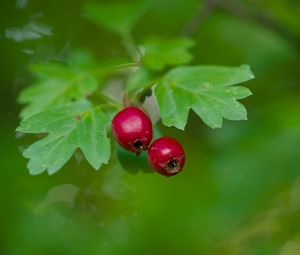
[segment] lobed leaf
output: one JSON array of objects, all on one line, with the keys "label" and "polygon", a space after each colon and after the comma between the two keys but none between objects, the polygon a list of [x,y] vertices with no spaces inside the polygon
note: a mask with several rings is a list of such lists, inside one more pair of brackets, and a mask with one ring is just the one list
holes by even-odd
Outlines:
[{"label": "lobed leaf", "polygon": [[85,157],[92,167],[98,170],[102,164],[107,164],[110,157],[110,141],[107,137],[106,127],[110,122],[110,118],[98,108],[93,108],[91,104],[87,101],[78,101],[76,102],[67,104],[66,106],[42,112],[22,121],[16,131],[27,133],[48,133],[46,137],[36,142],[27,148],[23,153],[24,157],[30,159],[28,165],[31,175],[39,174],[46,171],[50,174],[57,172],[70,158],[79,147]]},{"label": "lobed leaf", "polygon": [[201,66],[187,66],[175,68],[166,74],[160,83],[155,87],[155,92],[160,110],[162,122],[167,126],[174,126],[180,129],[184,129],[188,119],[189,111],[191,109],[209,126],[213,128],[222,127],[223,118],[231,120],[242,120],[247,119],[247,112],[245,108],[238,100],[246,97],[252,94],[249,89],[240,86],[232,87],[232,85],[238,84],[250,80],[254,77],[248,65],[243,65],[239,67]]},{"label": "lobed leaf", "polygon": [[47,63],[31,64],[30,69],[37,78],[35,84],[22,91],[19,97],[19,102],[28,105],[21,111],[20,115],[23,120],[33,115],[56,106],[62,105],[74,100],[81,100],[92,94],[97,89],[99,82],[97,78],[86,68],[92,65],[93,61],[90,56],[82,52],[79,54],[74,54],[70,60],[69,65],[55,62],[51,63]]},{"label": "lobed leaf", "polygon": [[145,51],[145,55],[142,59],[143,64],[150,69],[156,71],[162,71],[165,67],[178,65],[185,64],[189,63],[193,57],[189,50],[195,43],[190,39],[186,38],[166,39],[168,38],[152,38],[144,43]]},{"label": "lobed leaf", "polygon": [[149,87],[149,83],[150,85],[152,81],[151,77],[152,78],[150,73],[147,69],[143,68],[139,68],[139,69],[131,73],[128,78],[127,83],[127,89],[128,93],[133,94],[137,93],[142,90],[143,90],[148,87]]}]

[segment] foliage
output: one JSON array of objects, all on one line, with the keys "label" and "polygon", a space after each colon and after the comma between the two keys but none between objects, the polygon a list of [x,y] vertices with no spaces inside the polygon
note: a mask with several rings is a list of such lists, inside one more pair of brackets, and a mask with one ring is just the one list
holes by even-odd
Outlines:
[{"label": "foliage", "polygon": [[192,108],[202,119],[205,123],[213,128],[222,126],[222,117],[232,120],[242,120],[247,118],[247,113],[243,105],[238,102],[237,99],[242,99],[252,94],[247,88],[238,86],[236,87],[228,87],[254,78],[248,66],[241,66],[236,68],[211,66],[193,66],[191,67],[180,67],[173,69],[165,75],[155,89],[155,93],[159,104],[162,121],[166,126],[174,126],[182,130],[187,122],[189,109]]},{"label": "foliage", "polygon": [[164,38],[165,39],[159,38],[151,38],[144,43],[145,53],[141,60],[144,65],[151,70],[156,71],[160,71],[168,66],[172,66],[184,64],[189,63],[192,59],[192,55],[188,50],[195,44],[191,39],[183,38],[170,39]]},{"label": "foliage", "polygon": [[[151,4],[131,30],[137,43],[134,47],[127,47],[123,37],[89,20],[85,7],[87,1],[19,1],[3,0],[0,5],[2,13],[0,25],[5,38],[1,38],[1,112],[2,120],[0,128],[1,147],[0,198],[2,205],[0,212],[0,254],[45,255],[61,254],[68,255],[98,254],[109,255],[159,254],[252,255],[300,255],[300,182],[299,178],[300,160],[300,72],[300,42],[299,1],[274,0],[246,1],[151,0]],[[17,125],[20,107],[13,98],[17,96],[22,88],[28,89],[42,81],[36,74],[30,75],[27,66],[57,64],[68,69],[80,62],[78,71],[83,70],[97,79],[97,89],[83,99],[75,99],[75,103],[87,100],[94,110],[100,104],[101,110],[108,118],[120,108],[121,96],[126,90],[134,104],[138,104],[156,88],[153,84],[161,84],[162,77],[178,66],[167,65],[160,71],[151,70],[144,65],[139,54],[144,54],[145,45],[151,38],[158,39],[177,40],[189,21],[196,21],[197,25],[191,37],[195,45],[186,51],[194,58],[184,66],[220,65],[238,67],[245,62],[249,64],[257,79],[244,84],[256,94],[241,101],[247,108],[249,121],[223,121],[222,128],[210,129],[190,108],[188,121],[184,131],[173,127],[169,128],[159,122],[154,126],[162,133],[154,137],[168,135],[177,138],[183,145],[187,154],[186,166],[182,174],[171,178],[163,178],[147,170],[146,153],[138,157],[118,148],[111,141],[111,155],[108,165],[102,164],[100,171],[93,171],[79,148],[63,169],[50,177],[45,173],[30,177],[25,167],[27,161],[20,153],[33,142],[47,138],[47,133],[29,134],[17,133],[15,137],[12,131]],[[42,24],[51,30],[51,35],[43,35],[38,39],[28,39],[33,34],[23,30],[26,41],[17,41],[7,35],[15,28],[23,28],[29,23]],[[152,94],[143,105],[149,113],[155,107],[155,98]],[[132,0],[94,0],[98,3],[134,2]],[[61,105],[51,105],[47,111],[73,103],[74,99],[69,99]],[[135,63],[123,57],[129,48],[135,58]],[[77,53],[76,48],[89,49],[89,53]],[[97,60],[89,66],[91,55]],[[200,19],[191,18],[199,11]],[[243,84],[226,87],[235,88]]]},{"label": "foliage", "polygon": [[213,128],[221,127],[223,118],[234,120],[247,120],[247,113],[245,108],[238,100],[251,95],[250,89],[236,85],[254,78],[249,66],[232,67],[193,65],[179,66],[191,62],[193,55],[190,48],[196,45],[192,38],[177,37],[171,38],[149,37],[138,46],[132,36],[132,31],[143,14],[150,5],[146,2],[137,3],[90,3],[85,6],[85,11],[87,18],[99,25],[120,35],[128,55],[132,58],[133,62],[124,62],[114,66],[96,63],[91,53],[81,51],[75,52],[63,63],[59,62],[39,63],[31,64],[30,69],[36,77],[36,82],[21,93],[19,101],[26,105],[20,115],[22,122],[16,131],[28,133],[48,133],[46,137],[36,142],[24,151],[24,156],[30,159],[28,166],[31,174],[37,174],[46,171],[51,174],[59,170],[70,158],[79,147],[93,168],[98,169],[104,163],[108,163],[111,151],[109,139],[105,136],[109,129],[110,116],[119,110],[121,103],[113,101],[109,96],[105,95],[105,88],[108,80],[116,77],[126,83],[123,94],[128,93],[132,102],[140,104],[141,97],[150,87],[154,87],[154,93],[156,97],[162,123],[168,127],[173,126],[179,129],[184,129],[188,119],[190,108],[202,119],[204,123]]},{"label": "foliage", "polygon": [[27,119],[29,117],[42,111],[47,110],[60,105],[63,105],[74,100],[80,100],[93,93],[97,88],[100,82],[101,81],[86,68],[93,65],[93,60],[89,54],[81,51],[82,52],[75,52],[70,60],[70,64],[56,62],[46,63],[31,64],[30,69],[37,78],[35,84],[25,89],[21,94],[19,98],[20,103],[28,104],[22,111],[20,115],[23,119]]},{"label": "foliage", "polygon": [[102,110],[100,105],[94,108],[88,101],[77,101],[77,102],[66,104],[62,107],[53,108],[53,109],[39,113],[29,118],[22,122],[17,131],[28,133],[49,133],[46,137],[32,145],[24,151],[24,156],[30,159],[28,166],[31,174],[38,174],[46,170],[51,174],[59,170],[69,159],[74,153],[77,148],[80,148],[87,160],[95,169],[99,169],[103,163],[107,163],[110,157],[110,142],[106,135],[106,127],[109,122],[109,118]]}]

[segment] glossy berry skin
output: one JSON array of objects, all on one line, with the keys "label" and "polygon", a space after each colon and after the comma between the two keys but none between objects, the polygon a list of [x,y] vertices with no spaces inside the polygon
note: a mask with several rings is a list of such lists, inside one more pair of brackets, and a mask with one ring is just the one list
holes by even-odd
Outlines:
[{"label": "glossy berry skin", "polygon": [[183,149],[180,143],[176,140],[172,138],[168,137],[161,137],[153,142],[148,150],[148,158],[149,162],[154,169],[159,173],[166,176],[171,176],[181,172],[185,163],[185,154]]},{"label": "glossy berry skin", "polygon": [[112,121],[112,128],[113,134],[118,143],[124,148],[139,155],[143,150],[147,150],[152,138],[153,133],[152,128],[152,123],[150,119],[144,111],[139,108],[135,107],[127,107],[123,109],[123,110],[116,114]]}]

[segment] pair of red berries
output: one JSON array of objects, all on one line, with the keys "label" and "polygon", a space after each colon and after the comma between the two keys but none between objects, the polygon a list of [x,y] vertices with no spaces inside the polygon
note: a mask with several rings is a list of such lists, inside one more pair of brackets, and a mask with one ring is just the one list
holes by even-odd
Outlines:
[{"label": "pair of red berries", "polygon": [[181,171],[185,162],[185,153],[180,143],[174,139],[169,137],[162,137],[156,140],[149,146],[153,136],[152,123],[150,119],[144,111],[136,107],[127,107],[115,115],[112,121],[112,130],[115,138],[120,145],[124,148],[139,155],[143,151],[148,150],[148,160],[152,167],[159,173],[166,176],[171,176]]}]

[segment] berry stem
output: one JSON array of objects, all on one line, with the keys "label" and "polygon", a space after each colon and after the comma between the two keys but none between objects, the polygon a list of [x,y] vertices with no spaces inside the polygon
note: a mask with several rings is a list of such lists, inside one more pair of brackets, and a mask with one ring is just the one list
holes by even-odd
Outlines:
[{"label": "berry stem", "polygon": [[130,105],[130,101],[127,93],[125,93],[123,97],[123,106],[125,107],[129,107]]}]

